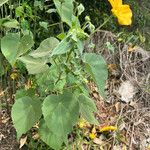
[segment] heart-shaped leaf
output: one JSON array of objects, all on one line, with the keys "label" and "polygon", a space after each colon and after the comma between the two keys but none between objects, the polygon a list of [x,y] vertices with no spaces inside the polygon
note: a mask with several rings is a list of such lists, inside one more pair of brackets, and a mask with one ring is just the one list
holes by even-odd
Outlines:
[{"label": "heart-shaped leaf", "polygon": [[17,33],[10,33],[8,34],[1,39],[1,50],[3,54],[12,66],[14,65],[16,61],[19,56],[25,53],[32,47],[34,43],[32,37],[29,35],[27,35],[23,36],[20,40],[20,35]]},{"label": "heart-shaped leaf", "polygon": [[42,73],[48,70],[49,68],[50,67],[46,64],[46,60],[38,58],[34,58],[30,56],[26,55],[28,56],[23,56],[18,59],[23,62],[26,66],[27,70],[28,70],[29,74],[35,74]]},{"label": "heart-shaped leaf", "polygon": [[87,120],[89,122],[93,124],[98,124],[98,122],[95,118],[94,116],[94,112],[98,111],[97,110],[96,105],[95,105],[93,100],[88,97],[82,94],[81,94],[78,99],[79,100],[80,112],[83,118]]},{"label": "heart-shaped leaf", "polygon": [[72,22],[73,10],[73,0],[53,0],[58,12],[61,17],[62,21],[66,23],[70,26],[72,26]]},{"label": "heart-shaped leaf", "polygon": [[40,137],[44,142],[52,148],[58,150],[60,149],[64,139],[62,138],[64,137],[59,136],[52,132],[50,130],[47,126],[44,120],[43,119],[40,123],[40,127],[39,131]]},{"label": "heart-shaped leaf", "polygon": [[52,51],[59,43],[59,42],[56,38],[52,37],[51,37],[49,38],[48,38],[41,42],[40,46],[34,51],[32,51],[29,55],[35,58],[44,57],[48,55],[48,53],[49,55],[51,51],[52,53]]},{"label": "heart-shaped leaf", "polygon": [[87,66],[86,67],[86,71],[91,74],[91,75],[93,79],[96,83],[99,90],[99,92],[101,95],[101,96],[105,97],[105,95],[104,91],[105,85],[108,75],[107,65],[104,59],[101,55],[98,55],[94,53],[85,53],[84,58],[84,62],[85,62]]},{"label": "heart-shaped leaf", "polygon": [[20,138],[20,136],[28,131],[31,127],[35,125],[36,122],[38,122],[42,114],[41,107],[41,103],[39,99],[37,98],[33,98],[26,96],[21,98],[20,98],[17,100],[16,101],[12,108],[12,112],[11,116],[12,116],[13,123],[17,131],[17,137]]},{"label": "heart-shaped leaf", "polygon": [[56,95],[49,95],[44,101],[42,109],[44,117],[44,118],[49,129],[58,136],[62,137],[66,137],[66,136],[70,131],[71,133],[72,128],[75,124],[78,119],[79,115],[79,108],[78,101],[77,101],[75,96],[71,93],[65,92],[64,94]]}]

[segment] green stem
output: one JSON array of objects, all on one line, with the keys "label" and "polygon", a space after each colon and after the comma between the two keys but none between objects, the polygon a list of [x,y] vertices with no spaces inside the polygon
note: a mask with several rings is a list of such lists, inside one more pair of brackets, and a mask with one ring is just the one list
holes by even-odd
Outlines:
[{"label": "green stem", "polygon": [[69,53],[68,54],[66,61],[66,63],[68,63],[70,56],[73,50],[71,49]]},{"label": "green stem", "polygon": [[54,23],[47,26],[50,27],[57,25],[60,25],[61,23],[59,21],[58,23]]},{"label": "green stem", "polygon": [[95,33],[101,29],[113,16],[112,14],[111,16],[104,21],[99,27],[95,29],[95,31],[90,34],[90,37]]},{"label": "green stem", "polygon": [[[64,33],[64,28],[62,18],[61,19],[60,25],[62,33]],[[63,2],[61,2],[61,14],[63,14],[62,10],[62,6]]]}]

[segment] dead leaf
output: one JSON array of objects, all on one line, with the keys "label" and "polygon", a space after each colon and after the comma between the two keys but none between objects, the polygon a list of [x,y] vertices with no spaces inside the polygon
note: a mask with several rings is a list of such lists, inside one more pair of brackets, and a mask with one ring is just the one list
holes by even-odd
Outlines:
[{"label": "dead leaf", "polygon": [[121,109],[121,103],[119,102],[118,101],[115,105],[116,112],[119,112]]},{"label": "dead leaf", "polygon": [[117,68],[116,64],[109,64],[108,67],[108,69],[110,72],[117,69]]},{"label": "dead leaf", "polygon": [[5,137],[1,132],[0,135],[0,141],[5,138]]},{"label": "dead leaf", "polygon": [[10,118],[8,117],[9,118],[2,119],[2,123],[4,124],[8,122]]},{"label": "dead leaf", "polygon": [[128,47],[128,52],[134,52],[136,49],[136,47],[131,45],[131,46]]},{"label": "dead leaf", "polygon": [[20,144],[19,148],[21,148],[25,145],[27,138],[27,136],[25,136],[25,137],[20,139]]},{"label": "dead leaf", "polygon": [[96,138],[93,140],[94,143],[100,145],[104,144],[104,141],[100,140],[102,139]]}]

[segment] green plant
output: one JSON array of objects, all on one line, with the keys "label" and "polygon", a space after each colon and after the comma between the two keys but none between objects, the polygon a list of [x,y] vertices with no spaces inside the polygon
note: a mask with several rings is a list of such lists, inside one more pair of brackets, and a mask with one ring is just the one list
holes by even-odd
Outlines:
[{"label": "green plant", "polygon": [[[92,124],[98,124],[98,122],[95,118],[93,113],[96,112],[96,107],[89,94],[90,92],[87,85],[88,81],[91,80],[95,82],[99,90],[100,95],[104,97],[104,88],[107,77],[107,68],[106,63],[102,56],[97,54],[84,52],[84,42],[89,36],[85,31],[86,29],[90,33],[94,32],[94,27],[89,17],[86,17],[84,25],[80,26],[79,17],[84,10],[82,3],[75,8],[74,7],[74,0],[53,0],[56,7],[57,11],[61,18],[61,27],[62,31],[57,37],[50,37],[42,41],[39,47],[35,50],[30,51],[34,44],[32,34],[28,33],[10,33],[3,37],[1,41],[1,49],[3,54],[13,67],[17,60],[22,62],[25,64],[29,74],[33,74],[35,77],[37,86],[35,88],[23,89],[17,91],[15,98],[15,103],[12,108],[12,119],[17,132],[17,137],[20,138],[22,134],[28,132],[37,122],[39,127],[39,134],[41,139],[48,145],[54,149],[60,149],[63,143],[67,144],[67,136],[72,131],[73,127],[78,121],[80,117],[85,119]],[[64,23],[69,27],[69,31],[64,31]]]}]

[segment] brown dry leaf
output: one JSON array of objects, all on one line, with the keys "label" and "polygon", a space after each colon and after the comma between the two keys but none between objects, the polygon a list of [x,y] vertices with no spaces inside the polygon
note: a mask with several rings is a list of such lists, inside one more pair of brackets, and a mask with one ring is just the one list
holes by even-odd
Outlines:
[{"label": "brown dry leaf", "polygon": [[116,64],[109,64],[108,66],[108,70],[111,72],[114,70],[118,69],[117,68]]},{"label": "brown dry leaf", "polygon": [[95,125],[92,129],[92,133],[94,133],[95,135],[96,131]]},{"label": "brown dry leaf", "polygon": [[3,139],[5,139],[5,137],[1,132],[0,134],[0,141]]},{"label": "brown dry leaf", "polygon": [[100,140],[102,139],[96,138],[92,141],[96,144],[99,145],[103,145],[104,143],[104,141]]},{"label": "brown dry leaf", "polygon": [[0,91],[0,96],[4,96],[4,91]]},{"label": "brown dry leaf", "polygon": [[94,91],[93,96],[95,99],[98,99],[99,97],[98,93],[95,93]]},{"label": "brown dry leaf", "polygon": [[120,146],[122,145],[116,145],[112,148],[115,150],[127,150],[126,145]]},{"label": "brown dry leaf", "polygon": [[116,112],[118,113],[121,109],[121,103],[119,102],[118,101],[115,105]]},{"label": "brown dry leaf", "polygon": [[25,136],[25,137],[20,139],[20,144],[19,148],[21,148],[25,145],[27,138],[27,136]]},{"label": "brown dry leaf", "polygon": [[4,124],[8,122],[10,120],[9,116],[8,118],[2,119],[2,123]]},{"label": "brown dry leaf", "polygon": [[128,48],[128,52],[134,52],[136,50],[136,46],[129,46]]}]

